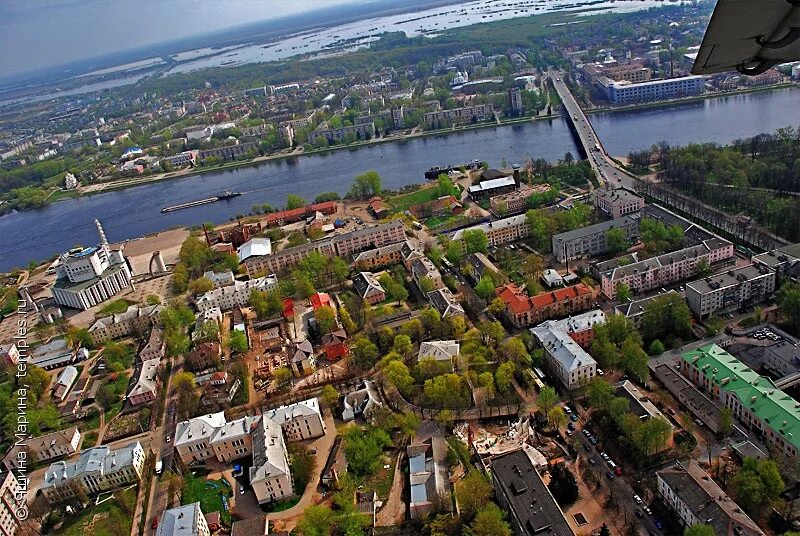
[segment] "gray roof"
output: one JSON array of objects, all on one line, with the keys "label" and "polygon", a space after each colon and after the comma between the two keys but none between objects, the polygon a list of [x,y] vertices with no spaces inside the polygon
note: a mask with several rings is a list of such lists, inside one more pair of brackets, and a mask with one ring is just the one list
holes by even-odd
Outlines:
[{"label": "gray roof", "polygon": [[439,497],[445,497],[449,492],[449,479],[447,469],[437,458],[437,448],[441,451],[443,438],[432,438],[424,443],[410,444],[407,449],[409,468],[409,475],[411,488],[410,499],[411,506],[422,506],[437,501]]},{"label": "gray roof", "polygon": [[619,218],[572,230],[557,234],[552,237],[554,244],[560,240],[568,241],[583,237],[606,232],[611,229],[616,228],[629,228],[637,229],[637,222],[632,218],[628,216],[624,216]]},{"label": "gray roof", "polygon": [[605,323],[606,319],[605,313],[600,309],[595,309],[581,314],[556,321],[552,321],[552,328],[570,333],[585,331],[597,325]]},{"label": "gray roof", "polygon": [[589,365],[597,362],[567,333],[559,329],[555,326],[555,321],[548,321],[530,330],[545,349],[545,351],[561,364],[564,369],[569,372],[578,368]]},{"label": "gray roof", "polygon": [[294,419],[294,417],[315,415],[322,419],[319,403],[317,398],[312,398],[292,404],[265,411],[265,415],[279,423]]},{"label": "gray roof", "polygon": [[427,294],[427,297],[432,306],[437,309],[437,310],[443,318],[454,314],[463,315],[464,311],[460,304],[450,290],[447,287],[435,290]]},{"label": "gray roof", "polygon": [[523,536],[546,533],[555,536],[574,536],[561,509],[544,483],[525,452],[521,450],[516,450],[493,459],[491,465],[496,493],[504,495],[508,510],[512,511],[520,523]]},{"label": "gray roof", "polygon": [[197,524],[197,518],[203,515],[199,502],[193,503],[164,511],[159,521],[157,536],[196,536],[200,534]]},{"label": "gray roof", "polygon": [[337,236],[332,238],[334,244],[350,239],[359,237],[372,235],[373,233],[396,228],[401,228],[404,226],[400,220],[392,220],[390,222],[371,227],[367,227]]},{"label": "gray roof", "polygon": [[525,214],[523,214],[514,216],[461,229],[454,232],[451,236],[451,240],[458,240],[462,238],[465,231],[470,230],[479,229],[485,232],[485,233],[494,230],[523,224],[526,220]]},{"label": "gray roof", "polygon": [[374,273],[368,272],[360,272],[352,279],[354,288],[360,297],[364,298],[375,293],[383,293],[385,292]]},{"label": "gray roof", "polygon": [[112,315],[98,319],[89,329],[90,332],[105,328],[111,325],[117,324],[139,318],[146,317],[157,317],[160,312],[163,308],[163,305],[158,304],[146,306],[134,305],[129,306],[124,312],[118,314]]},{"label": "gray roof", "polygon": [[502,177],[500,178],[491,179],[483,181],[478,184],[470,186],[468,189],[469,193],[490,191],[497,188],[501,188],[516,185],[514,177]]},{"label": "gray roof", "polygon": [[78,376],[78,371],[75,367],[71,366],[67,366],[59,375],[56,382],[56,386],[62,385],[68,388],[74,383]]},{"label": "gray roof", "polygon": [[74,478],[94,473],[107,475],[121,470],[133,464],[134,454],[136,450],[142,451],[141,444],[137,441],[120,449],[112,450],[107,446],[94,447],[83,451],[77,460],[71,461],[61,461],[51,464],[44,476],[43,489],[61,485]]},{"label": "gray roof", "polygon": [[753,264],[736,268],[702,279],[688,283],[687,287],[701,294],[706,294],[721,288],[736,286],[742,282],[759,278],[770,273],[770,271],[762,265],[760,270],[757,265],[751,265]]},{"label": "gray roof", "polygon": [[134,386],[128,394],[129,397],[149,392],[154,392],[156,389],[157,378],[160,361],[159,359],[151,359],[142,362],[139,376]]},{"label": "gray roof", "polygon": [[250,470],[250,482],[256,482],[283,474],[290,475],[290,470],[282,428],[278,423],[264,415],[259,420],[253,434],[253,464]]},{"label": "gray roof", "polygon": [[354,260],[355,262],[381,256],[390,253],[402,251],[403,247],[408,243],[403,241],[376,248],[369,249],[361,252],[355,255]]},{"label": "gray roof", "polygon": [[615,306],[614,310],[616,314],[621,314],[629,318],[643,313],[647,304],[654,300],[663,296],[672,294],[680,296],[675,290],[670,289],[666,292],[660,292],[654,295],[640,300],[632,301]]},{"label": "gray roof", "polygon": [[607,189],[597,190],[597,194],[598,198],[605,198],[611,201],[631,201],[643,198],[624,188],[617,188],[615,189]]},{"label": "gray roof", "polygon": [[657,472],[658,475],[690,510],[694,516],[712,526],[716,535],[738,534],[744,536],[764,535],[764,533],[718,485],[710,477],[695,461],[691,460],[685,468],[679,464]]},{"label": "gray roof", "polygon": [[426,341],[421,343],[418,355],[418,360],[429,358],[439,361],[450,361],[459,355],[460,345],[454,340],[442,340],[440,341]]},{"label": "gray roof", "polygon": [[633,274],[646,272],[652,269],[673,264],[688,259],[693,259],[707,254],[711,251],[730,245],[730,242],[723,239],[714,237],[704,241],[701,245],[692,246],[676,251],[625,266],[619,267],[610,272],[606,272],[606,276],[610,276],[614,280],[620,279]]}]

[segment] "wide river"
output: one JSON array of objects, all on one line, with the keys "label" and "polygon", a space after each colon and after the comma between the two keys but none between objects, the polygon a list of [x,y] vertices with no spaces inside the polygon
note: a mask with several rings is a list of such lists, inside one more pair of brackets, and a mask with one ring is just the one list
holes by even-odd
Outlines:
[{"label": "wide river", "polygon": [[[312,200],[317,193],[329,191],[346,192],[355,175],[374,168],[381,174],[385,188],[395,189],[408,184],[424,182],[423,172],[434,165],[455,164],[480,159],[498,167],[504,158],[508,163],[521,161],[525,155],[552,160],[560,159],[568,150],[577,155],[576,147],[564,119],[470,131],[380,144],[355,149],[267,162],[258,166],[165,181],[73,200],[64,200],[38,210],[15,213],[0,217],[0,271],[26,265],[30,260],[43,260],[77,244],[92,244],[98,241],[92,219],[100,218],[111,241],[121,241],[173,227],[210,222],[225,222],[238,213],[249,213],[253,204],[283,205],[288,194],[297,194]],[[793,88],[746,95],[718,98],[687,105],[594,115],[590,118],[609,153],[619,155],[665,140],[674,145],[701,142],[727,143],[733,140],[788,126],[800,127],[800,89]],[[242,196],[230,200],[165,214],[160,212],[164,206],[210,196],[226,189],[243,192]]]}]

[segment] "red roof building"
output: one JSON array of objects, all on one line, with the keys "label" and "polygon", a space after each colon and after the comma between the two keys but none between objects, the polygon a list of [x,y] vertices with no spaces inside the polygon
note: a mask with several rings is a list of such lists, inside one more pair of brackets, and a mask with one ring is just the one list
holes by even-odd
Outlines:
[{"label": "red roof building", "polygon": [[369,199],[368,204],[369,209],[373,214],[377,218],[381,218],[387,215],[388,213],[387,207],[381,197],[376,196]]},{"label": "red roof building", "polygon": [[282,304],[283,302],[283,317],[288,320],[294,318],[294,304],[292,298],[284,298]]},{"label": "red roof building", "polygon": [[540,323],[546,320],[563,317],[585,311],[591,307],[593,295],[591,289],[582,283],[572,286],[541,293],[532,297],[512,283],[495,289],[496,294],[506,303],[506,315],[509,321],[517,327],[524,327]]},{"label": "red roof building", "polygon": [[315,312],[321,307],[324,306],[332,307],[331,299],[329,294],[325,293],[314,293],[309,299],[311,305]]},{"label": "red roof building", "polygon": [[337,209],[337,204],[333,201],[326,201],[328,202],[317,203],[295,209],[288,210],[272,213],[267,215],[264,221],[264,226],[278,226],[299,221],[307,217],[312,216],[315,212],[319,212],[325,215],[330,215],[335,213]]},{"label": "red roof building", "polygon": [[348,337],[345,331],[340,329],[322,336],[322,342],[326,357],[330,361],[335,361],[342,358],[349,353],[349,348],[347,344]]}]

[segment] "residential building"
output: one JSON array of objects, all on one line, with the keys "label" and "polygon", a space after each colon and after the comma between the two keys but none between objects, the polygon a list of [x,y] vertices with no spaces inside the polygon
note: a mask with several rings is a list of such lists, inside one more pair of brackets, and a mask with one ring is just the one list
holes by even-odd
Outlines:
[{"label": "residential building", "polygon": [[18,480],[11,471],[6,471],[0,474],[0,535],[5,536],[15,536],[20,526],[20,520],[17,515],[18,510],[17,505],[22,498],[23,502],[26,498],[26,492],[20,488]]},{"label": "residential building", "polygon": [[312,398],[300,402],[266,411],[264,415],[281,425],[288,441],[296,441],[320,437],[326,433],[326,426],[320,410],[318,399]]},{"label": "residential building", "polygon": [[190,504],[166,510],[161,514],[156,532],[156,536],[210,536],[211,532],[201,509],[200,502],[196,502]]},{"label": "residential building", "polygon": [[369,140],[375,136],[375,125],[373,121],[349,126],[344,126],[339,128],[323,129],[317,129],[307,135],[308,143],[314,144],[319,140],[323,140],[329,144],[362,140]]},{"label": "residential building", "polygon": [[457,215],[463,213],[464,207],[454,195],[447,195],[436,199],[409,207],[409,211],[419,220],[425,220],[432,217],[441,216],[448,216]]},{"label": "residential building", "polygon": [[583,348],[588,348],[594,339],[594,326],[605,323],[606,319],[605,313],[600,309],[596,309],[573,316],[568,317],[564,319],[555,321],[548,321],[553,328],[566,333]]},{"label": "residential building", "polygon": [[338,204],[334,201],[324,201],[326,202],[316,203],[294,209],[290,209],[267,214],[264,220],[264,224],[268,227],[279,226],[300,221],[315,215],[318,212],[324,215],[331,215],[336,213]]},{"label": "residential building", "polygon": [[507,193],[491,196],[490,201],[491,209],[499,214],[504,215],[515,214],[527,210],[530,204],[530,198],[532,195],[545,193],[551,189],[550,185],[545,183],[532,186],[526,184],[522,184],[516,189]]},{"label": "residential building", "polygon": [[439,341],[425,341],[421,342],[417,358],[417,362],[426,359],[431,359],[437,362],[444,363],[452,370],[459,356],[460,346],[455,340],[441,340]]},{"label": "residential building", "polygon": [[613,220],[607,221],[561,233],[552,235],[552,249],[554,257],[562,264],[573,260],[602,254],[608,252],[607,233],[613,229],[621,229],[629,241],[638,236],[638,222],[627,215]]},{"label": "residential building", "polygon": [[280,424],[264,415],[257,420],[256,425],[252,433],[253,455],[253,464],[249,470],[249,476],[250,484],[254,491],[259,505],[280,501],[294,496],[293,483],[287,451]]},{"label": "residential building", "polygon": [[316,369],[316,362],[314,356],[314,350],[312,344],[306,339],[305,339],[295,346],[295,350],[291,360],[291,368],[295,377],[302,377],[313,373]]},{"label": "residential building", "polygon": [[652,296],[639,300],[632,301],[615,306],[614,310],[615,314],[620,314],[626,316],[632,323],[636,329],[641,329],[642,325],[642,321],[646,307],[649,303],[658,298],[668,295],[674,295],[680,297],[680,294],[674,290],[671,289],[666,292],[660,292]]},{"label": "residential building", "polygon": [[9,365],[16,365],[19,361],[20,357],[20,353],[15,343],[14,342],[6,344],[0,345],[0,360]]},{"label": "residential building", "polygon": [[[40,463],[71,455],[77,452],[81,441],[81,434],[77,427],[67,429],[54,432],[35,437],[28,438],[22,446],[13,446],[4,457],[2,463],[6,470],[10,471],[15,470],[20,466],[28,467],[33,463]],[[23,450],[25,454],[20,454]]]},{"label": "residential building", "polygon": [[185,151],[174,155],[162,157],[162,160],[166,162],[174,167],[181,167],[189,165],[194,167],[198,155],[198,151]]},{"label": "residential building", "polygon": [[136,381],[127,396],[129,403],[133,406],[137,406],[153,402],[158,396],[159,379],[160,359],[152,359],[141,362],[137,369],[138,375]]},{"label": "residential building", "polygon": [[405,240],[405,234],[402,222],[398,220],[393,220],[387,223],[371,227],[367,227],[337,236],[332,239],[337,256],[347,257],[363,250],[379,247],[393,243],[400,242]]},{"label": "residential building", "polygon": [[530,235],[530,227],[524,214],[514,216],[482,224],[459,230],[450,235],[451,240],[457,240],[463,242],[463,235],[466,230],[479,229],[484,232],[487,237],[489,246],[497,246],[520,240],[526,238]]},{"label": "residential building", "polygon": [[[230,536],[269,536],[274,533],[270,531],[269,519],[263,514],[246,519],[233,522]],[[275,536],[284,536],[279,534],[275,534]]]},{"label": "residential building", "polygon": [[389,215],[389,210],[381,196],[372,196],[368,201],[367,207],[369,211],[376,219],[382,219]]},{"label": "residential building", "polygon": [[235,281],[234,284],[214,289],[202,295],[195,300],[195,304],[199,311],[202,312],[212,308],[219,308],[222,310],[230,310],[236,307],[241,307],[249,305],[251,295],[254,290],[265,291],[271,291],[277,288],[277,278],[274,274],[244,281]]},{"label": "residential building", "polygon": [[604,295],[611,299],[616,298],[616,290],[619,284],[624,283],[635,293],[645,292],[661,287],[667,286],[690,278],[696,275],[699,267],[706,263],[710,266],[732,259],[734,255],[734,248],[732,243],[717,237],[703,240],[701,244],[685,248],[677,251],[623,266],[617,266],[600,273],[602,291]]},{"label": "residential building", "polygon": [[499,196],[516,190],[517,183],[514,177],[502,177],[500,178],[483,181],[468,187],[468,193],[471,198],[478,200]]},{"label": "residential building", "polygon": [[508,104],[511,115],[516,116],[520,115],[524,113],[524,109],[522,97],[522,90],[518,87],[512,87],[508,89]]},{"label": "residential building", "polygon": [[412,278],[415,282],[420,290],[426,290],[423,280],[430,281],[430,289],[427,289],[429,291],[437,289],[446,288],[440,272],[429,258],[425,256],[421,256],[410,262],[411,269],[410,270]]},{"label": "residential building", "polygon": [[776,272],[778,279],[785,278],[796,281],[800,280],[800,244],[793,244],[781,248],[753,256],[752,261],[754,264],[766,266]]},{"label": "residential building", "polygon": [[421,258],[426,257],[423,252],[415,248],[408,242],[404,242],[401,250],[402,262],[405,268],[410,272],[412,271],[412,263],[417,259]]},{"label": "residential building", "polygon": [[693,459],[656,472],[658,494],[685,527],[701,524],[710,525],[716,535],[763,536],[764,532],[759,527],[714,481]]},{"label": "residential building", "polygon": [[226,421],[224,412],[217,412],[177,423],[174,442],[175,448],[183,463],[187,465],[196,461],[202,461],[213,458],[221,462],[226,462],[246,457],[252,453],[252,442],[251,431],[256,422],[261,417],[244,417],[230,422]]},{"label": "residential building", "polygon": [[647,394],[643,393],[637,386],[628,380],[625,380],[616,385],[616,395],[628,399],[630,412],[642,421],[653,419],[660,419],[669,424],[669,430],[664,441],[656,451],[648,453],[651,455],[672,448],[674,428],[669,420],[661,412],[649,398]]},{"label": "residential building", "polygon": [[564,285],[564,278],[560,275],[558,271],[554,269],[545,269],[542,273],[540,278],[544,282],[546,287],[550,288],[554,288],[559,287]]},{"label": "residential building", "polygon": [[[320,483],[327,489],[332,490],[339,481],[341,475],[344,475],[347,471],[347,461],[344,448],[342,444],[342,436],[337,435],[328,456],[320,477]],[[344,420],[352,420],[352,416],[349,418]]]},{"label": "residential building", "polygon": [[161,359],[165,356],[166,344],[163,335],[162,329],[158,326],[154,325],[151,330],[147,341],[138,354],[138,361],[155,360]]},{"label": "residential building", "polygon": [[347,421],[352,420],[357,416],[361,416],[369,422],[374,415],[376,411],[384,406],[378,387],[372,380],[365,380],[362,388],[358,389],[347,394],[343,400],[343,405],[342,420]]},{"label": "residential building", "polygon": [[88,351],[82,348],[75,352],[69,347],[63,338],[52,340],[46,344],[36,347],[31,356],[29,363],[39,367],[45,370],[50,370],[68,365],[72,363],[88,357]]},{"label": "residential building", "polygon": [[427,128],[432,129],[436,129],[445,127],[454,124],[473,123],[494,118],[494,112],[492,104],[481,104],[479,105],[471,106],[452,109],[428,112],[424,114],[423,119]]},{"label": "residential building", "polygon": [[191,371],[199,371],[216,367],[220,364],[222,355],[222,350],[221,346],[217,341],[205,342],[197,345],[190,351],[185,360],[186,367]]},{"label": "residential building", "polygon": [[453,294],[447,287],[443,287],[428,293],[426,297],[430,303],[439,313],[442,318],[446,318],[455,315],[465,315],[464,309]]},{"label": "residential building", "polygon": [[368,272],[359,272],[353,279],[353,288],[364,301],[372,305],[374,305],[386,299],[386,293],[375,274]]},{"label": "residential building", "polygon": [[224,160],[229,159],[233,159],[246,153],[251,150],[257,151],[259,143],[253,142],[237,143],[236,144],[218,147],[198,151],[198,157],[201,161],[212,157]]},{"label": "residential building", "polygon": [[610,102],[617,104],[625,104],[663,100],[700,95],[704,90],[705,79],[703,76],[691,75],[677,78],[653,80],[637,83],[632,83],[625,81],[618,82],[606,77],[602,77],[598,81],[604,89]]},{"label": "residential building", "polygon": [[438,437],[433,437],[422,443],[413,443],[407,447],[408,464],[410,484],[409,510],[411,519],[422,518],[435,509],[449,511],[451,502],[449,495],[450,491],[448,470],[445,462],[448,448],[445,439]]},{"label": "residential building", "polygon": [[272,254],[271,239],[266,237],[257,237],[249,240],[237,248],[237,256],[240,263],[251,257],[258,257]]},{"label": "residential building", "polygon": [[744,426],[777,452],[782,452],[786,457],[794,458],[800,448],[800,403],[776,386],[772,380],[759,374],[717,345],[712,343],[682,354],[680,364],[681,373],[714,400],[729,408],[733,416]]},{"label": "residential building", "polygon": [[57,378],[54,387],[53,398],[59,402],[63,402],[79,375],[78,370],[73,366],[66,366]]},{"label": "residential building", "polygon": [[506,305],[505,315],[513,325],[520,328],[539,323],[552,318],[561,318],[588,310],[592,302],[592,291],[585,285],[581,283],[575,285],[540,293],[532,297],[514,284],[509,284],[495,289],[497,296],[501,298]]},{"label": "residential building", "polygon": [[280,251],[269,255],[259,256],[253,256],[248,258],[242,262],[242,266],[247,270],[248,275],[254,277],[264,273],[278,273],[288,268],[295,266],[313,252],[318,252],[326,257],[331,257],[335,256],[335,251],[332,239],[325,239],[312,242]]},{"label": "residential building", "polygon": [[467,273],[466,276],[472,280],[476,285],[485,274],[494,277],[500,273],[500,271],[483,253],[477,252],[479,253],[470,254],[464,257],[464,262],[469,264],[471,267],[471,273]]},{"label": "residential building", "polygon": [[[240,378],[225,371],[218,371],[207,375],[207,378],[202,383],[203,390],[200,399],[202,405],[217,409],[218,408],[222,409],[230,407],[233,399],[242,385]],[[196,382],[200,385],[200,377],[198,377]]]},{"label": "residential building", "polygon": [[491,477],[498,503],[507,514],[514,534],[520,536],[534,536],[545,533],[554,536],[574,536],[574,532],[570,528],[563,512],[534,466],[531,459],[525,450],[519,449],[494,458],[491,462]]},{"label": "residential building", "polygon": [[88,330],[95,344],[98,345],[108,340],[146,332],[152,325],[156,323],[163,306],[159,304],[147,306],[135,305],[129,306],[125,312],[101,318],[95,321]]},{"label": "residential building", "polygon": [[595,191],[594,203],[596,208],[616,219],[628,214],[634,213],[644,208],[645,202],[643,198],[624,188],[604,188]]},{"label": "residential building", "polygon": [[597,363],[568,333],[557,328],[554,321],[548,321],[530,330],[538,344],[544,350],[545,366],[552,375],[557,378],[567,389],[572,390],[579,388],[592,379],[597,374]]},{"label": "residential building", "polygon": [[762,264],[753,264],[732,269],[686,284],[686,299],[691,310],[700,320],[705,319],[714,314],[739,310],[743,310],[768,300],[775,290],[777,281],[775,272]]},{"label": "residential building", "polygon": [[77,309],[86,310],[107,300],[124,289],[130,287],[132,276],[128,263],[121,250],[111,250],[100,222],[95,220],[100,239],[100,245],[84,248],[75,248],[59,256],[60,263],[56,268],[56,280],[51,289],[54,300],[57,304]]},{"label": "residential building", "polygon": [[138,441],[116,450],[112,450],[107,446],[94,447],[83,451],[76,461],[59,461],[51,464],[45,473],[41,491],[44,497],[52,504],[72,499],[82,493],[90,497],[100,493],[110,491],[136,483],[141,479],[145,461],[145,452]]},{"label": "residential building", "polygon": [[325,353],[326,358],[330,361],[336,361],[347,355],[349,352],[349,348],[347,343],[348,339],[347,333],[342,329],[338,329],[322,336],[321,342]]},{"label": "residential building", "polygon": [[403,259],[402,250],[407,241],[390,244],[382,247],[370,249],[357,253],[353,259],[356,269],[361,270],[373,270],[379,268],[388,266],[402,262]]}]

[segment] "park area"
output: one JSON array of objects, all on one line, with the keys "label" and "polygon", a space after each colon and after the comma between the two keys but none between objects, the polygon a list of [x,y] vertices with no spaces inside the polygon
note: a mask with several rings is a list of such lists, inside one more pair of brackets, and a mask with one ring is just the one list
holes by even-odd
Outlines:
[{"label": "park area", "polygon": [[230,526],[232,521],[230,511],[229,500],[233,492],[228,481],[224,479],[214,480],[208,480],[201,476],[197,476],[193,474],[189,474],[185,479],[182,495],[182,504],[191,504],[195,502],[200,502],[201,510],[206,514],[214,512],[219,512],[222,521],[226,526]]},{"label": "park area", "polygon": [[131,531],[131,521],[135,507],[137,493],[136,488],[132,487],[118,492],[112,497],[95,506],[87,508],[76,515],[69,517],[61,527],[53,533],[59,536],[84,536],[88,535],[101,536],[128,536]]}]

